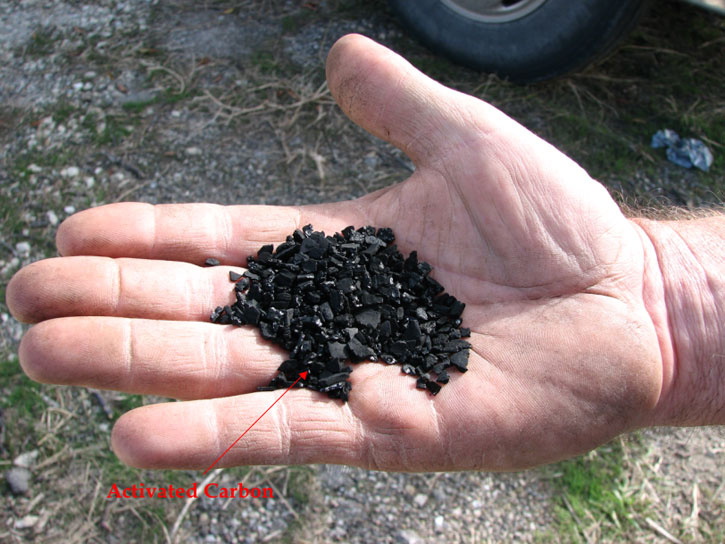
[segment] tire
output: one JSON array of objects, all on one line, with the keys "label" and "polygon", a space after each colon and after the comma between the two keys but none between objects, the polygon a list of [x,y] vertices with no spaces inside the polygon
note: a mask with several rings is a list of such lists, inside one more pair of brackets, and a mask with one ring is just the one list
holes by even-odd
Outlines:
[{"label": "tire", "polygon": [[649,0],[389,0],[391,7],[407,28],[432,50],[448,57],[455,62],[480,71],[491,72],[520,83],[528,83],[560,76],[583,67],[610,51],[637,24]]}]

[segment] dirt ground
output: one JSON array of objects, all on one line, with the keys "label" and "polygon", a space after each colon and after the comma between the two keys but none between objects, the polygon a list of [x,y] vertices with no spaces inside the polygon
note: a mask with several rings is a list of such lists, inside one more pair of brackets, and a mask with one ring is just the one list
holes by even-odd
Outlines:
[{"label": "dirt ground", "polygon": [[[324,60],[331,43],[348,32],[360,32],[393,48],[437,80],[489,101],[572,156],[628,206],[721,206],[725,182],[725,24],[722,19],[677,2],[660,2],[616,53],[579,74],[526,88],[461,68],[428,52],[405,33],[382,0],[279,1],[103,0],[99,2],[12,0],[0,4],[0,210],[2,214],[0,370],[0,467],[5,474],[13,467],[28,466],[27,493],[14,495],[7,478],[0,486],[0,542],[529,542],[722,542],[725,538],[725,428],[647,430],[620,438],[581,459],[516,474],[461,473],[411,474],[372,472],[346,467],[250,467],[214,472],[219,481],[274,488],[276,500],[119,501],[106,499],[111,483],[188,486],[203,479],[195,472],[138,471],[122,466],[109,450],[113,420],[129,408],[161,400],[100,391],[33,384],[18,370],[17,347],[24,328],[10,316],[3,300],[6,282],[22,265],[55,254],[53,238],[59,222],[80,209],[118,201],[301,204],[355,198],[406,178],[415,168],[404,154],[353,125],[338,109],[324,83]],[[704,140],[716,157],[710,172],[683,170],[648,145],[652,134],[663,127]]]}]

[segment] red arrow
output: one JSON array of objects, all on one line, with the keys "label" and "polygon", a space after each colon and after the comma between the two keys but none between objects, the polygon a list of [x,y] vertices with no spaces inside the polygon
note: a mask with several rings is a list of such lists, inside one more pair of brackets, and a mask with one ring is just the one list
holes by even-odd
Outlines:
[{"label": "red arrow", "polygon": [[203,474],[205,474],[215,466],[242,438],[276,403],[293,387],[298,383],[300,379],[306,379],[308,372],[308,370],[299,374],[299,376],[295,382],[291,385],[260,415],[229,447],[226,451],[219,456],[214,463],[205,470]]}]

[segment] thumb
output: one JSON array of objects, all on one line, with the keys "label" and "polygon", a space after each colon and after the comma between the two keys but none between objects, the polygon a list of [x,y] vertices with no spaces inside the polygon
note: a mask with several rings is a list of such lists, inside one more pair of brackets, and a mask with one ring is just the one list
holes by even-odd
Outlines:
[{"label": "thumb", "polygon": [[446,87],[429,78],[396,53],[363,36],[351,34],[343,37],[336,42],[329,53],[326,67],[328,84],[332,94],[343,111],[358,125],[402,150],[419,166],[426,166],[446,155],[446,151],[463,146],[470,139],[480,135],[481,124],[494,127],[498,123],[514,123],[507,117],[489,105]]}]

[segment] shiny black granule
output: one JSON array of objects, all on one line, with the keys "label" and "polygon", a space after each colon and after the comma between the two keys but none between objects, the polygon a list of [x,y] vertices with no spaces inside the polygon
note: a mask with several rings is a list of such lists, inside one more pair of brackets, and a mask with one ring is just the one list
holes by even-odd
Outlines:
[{"label": "shiny black granule", "polygon": [[288,387],[297,380],[301,372],[308,371],[307,378],[296,384],[347,401],[351,388],[348,378],[353,370],[346,362],[358,363],[365,360],[401,365],[403,373],[415,377],[417,386],[435,396],[449,380],[448,369],[452,366],[461,373],[467,370],[470,343],[462,339],[470,335],[470,330],[461,327],[461,317],[465,304],[444,292],[444,288],[430,276],[431,264],[418,261],[415,250],[405,259],[393,243],[395,238],[391,229],[366,226],[356,230],[351,225],[331,237],[307,225],[286,238],[276,249],[271,245],[262,246],[255,257],[248,257],[247,269],[241,276],[230,271],[230,280],[235,283],[236,303],[216,308],[210,316],[213,323],[256,326],[264,338],[277,344],[289,352],[289,358],[282,363],[269,385],[257,389],[270,390]]}]

